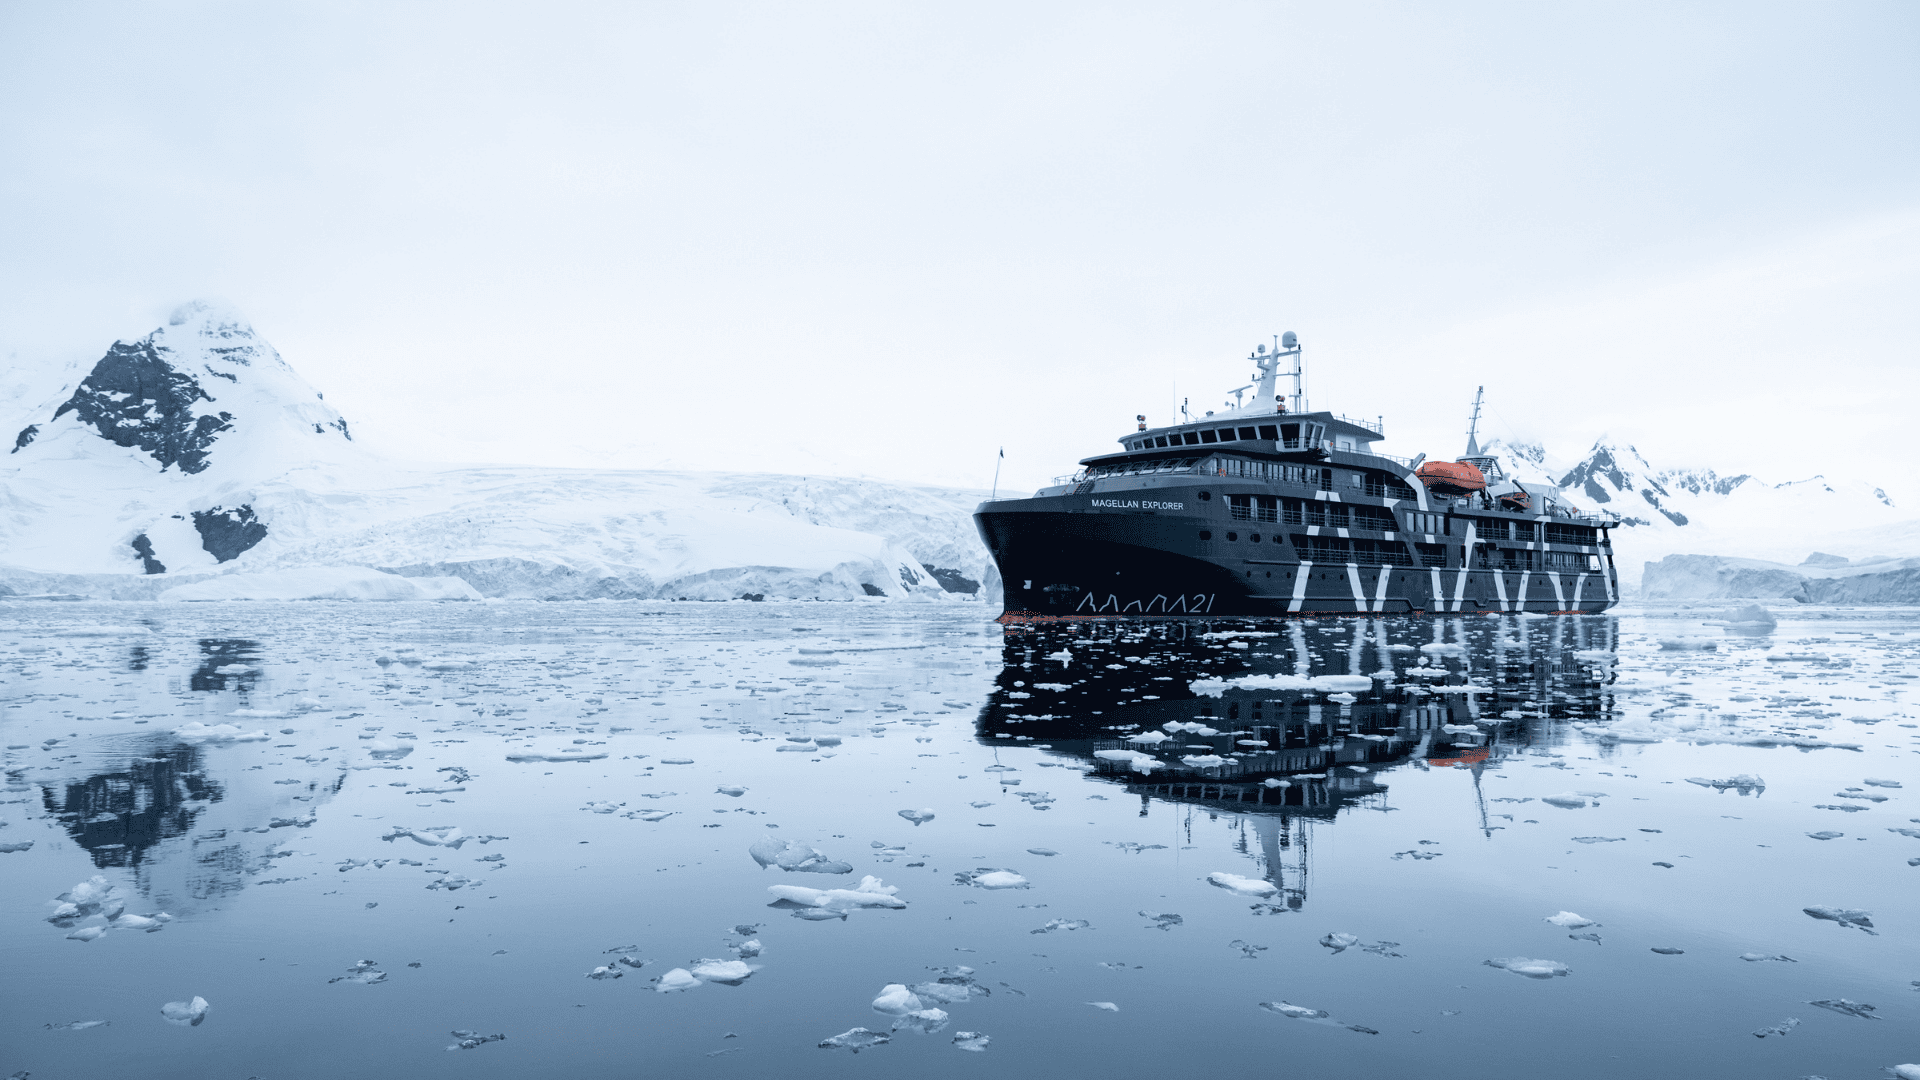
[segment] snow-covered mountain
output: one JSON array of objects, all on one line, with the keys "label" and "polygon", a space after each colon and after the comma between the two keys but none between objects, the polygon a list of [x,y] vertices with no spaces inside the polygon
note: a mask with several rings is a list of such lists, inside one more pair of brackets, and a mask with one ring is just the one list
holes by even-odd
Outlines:
[{"label": "snow-covered mountain", "polygon": [[1588,510],[1618,514],[1623,526],[1613,531],[1617,562],[1625,585],[1637,588],[1644,564],[1675,554],[1701,554],[1796,564],[1813,551],[1835,552],[1855,558],[1920,555],[1914,533],[1901,527],[1914,519],[1895,506],[1884,490],[1869,485],[1831,482],[1820,476],[1771,484],[1750,474],[1723,476],[1710,469],[1655,469],[1634,446],[1602,437],[1578,460],[1557,459],[1538,443],[1494,441],[1483,447],[1531,491]]},{"label": "snow-covered mountain", "polygon": [[[458,578],[483,596],[543,598],[975,598],[997,593],[999,584],[969,516],[984,493],[849,479],[747,474],[416,465],[388,460],[353,441],[350,425],[232,308],[198,301],[176,310],[166,326],[135,342],[116,342],[99,361],[28,413],[0,467],[0,588],[129,598],[153,596],[212,575],[261,575],[284,586],[307,567],[365,567],[414,578]],[[422,595],[457,595],[440,585]]]}]

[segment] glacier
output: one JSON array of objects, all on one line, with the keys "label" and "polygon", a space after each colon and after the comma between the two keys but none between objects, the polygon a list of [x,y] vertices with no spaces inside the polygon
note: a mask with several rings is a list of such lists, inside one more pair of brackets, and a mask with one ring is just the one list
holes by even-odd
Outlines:
[{"label": "glacier", "polygon": [[[970,518],[985,492],[842,477],[434,464],[391,460],[355,441],[349,423],[230,305],[198,300],[175,309],[165,326],[136,342],[116,342],[90,370],[69,372],[58,392],[23,415],[0,472],[0,595],[70,595],[106,599],[321,596],[348,598],[450,596],[519,599],[743,599],[995,601],[1000,583]],[[318,568],[370,572],[349,578],[294,573]],[[379,578],[417,578],[412,589]]]}]

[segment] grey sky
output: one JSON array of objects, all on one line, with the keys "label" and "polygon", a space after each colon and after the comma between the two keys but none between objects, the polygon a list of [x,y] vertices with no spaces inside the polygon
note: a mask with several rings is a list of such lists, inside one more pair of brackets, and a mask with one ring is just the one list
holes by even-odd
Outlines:
[{"label": "grey sky", "polygon": [[1684,4],[93,4],[0,5],[0,351],[15,368],[96,357],[113,338],[145,333],[181,298],[230,298],[373,442],[408,454],[530,463],[847,472],[985,486],[1004,443],[1007,487],[1030,488],[1128,431],[1136,411],[1167,422],[1175,389],[1206,409],[1240,381],[1250,346],[1291,328],[1307,343],[1313,404],[1388,419],[1389,450],[1457,454],[1473,386],[1487,384],[1495,433],[1539,437],[1571,456],[1604,429],[1635,440],[1655,463],[1870,478],[1920,508],[1908,460],[1920,302],[1920,8],[1910,3]]}]

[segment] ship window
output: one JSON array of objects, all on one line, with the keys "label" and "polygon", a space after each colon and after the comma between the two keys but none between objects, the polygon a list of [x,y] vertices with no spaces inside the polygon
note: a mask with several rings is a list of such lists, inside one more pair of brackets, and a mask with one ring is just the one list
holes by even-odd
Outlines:
[{"label": "ship window", "polygon": [[1210,430],[1203,430],[1198,433],[1200,442],[1208,444],[1213,444],[1216,440],[1214,431]]},{"label": "ship window", "polygon": [[1238,435],[1241,440],[1253,440],[1257,438],[1256,429],[1252,427],[1243,427],[1238,429]]},{"label": "ship window", "polygon": [[1272,425],[1264,425],[1259,427],[1259,437],[1264,440],[1277,440],[1279,437],[1276,426]]},{"label": "ship window", "polygon": [[1300,435],[1300,424],[1281,424],[1279,428],[1281,436],[1287,445],[1291,447],[1297,446]]},{"label": "ship window", "polygon": [[1258,543],[1261,539],[1260,534],[1254,533],[1249,535],[1249,541],[1253,543]]},{"label": "ship window", "polygon": [[1234,428],[1223,428],[1218,430],[1217,434],[1220,441],[1225,442],[1236,441],[1236,433]]},{"label": "ship window", "polygon": [[1211,531],[1203,530],[1199,532],[1199,539],[1203,541],[1210,541],[1212,537]]},{"label": "ship window", "polygon": [[1168,444],[1166,436],[1159,436],[1154,438],[1154,447],[1166,447]]},{"label": "ship window", "polygon": [[1225,538],[1229,541],[1237,541],[1238,537],[1237,533],[1233,532],[1228,532]]},{"label": "ship window", "polygon": [[1182,434],[1185,445],[1198,445],[1199,441],[1198,434],[1193,431],[1189,431]]}]

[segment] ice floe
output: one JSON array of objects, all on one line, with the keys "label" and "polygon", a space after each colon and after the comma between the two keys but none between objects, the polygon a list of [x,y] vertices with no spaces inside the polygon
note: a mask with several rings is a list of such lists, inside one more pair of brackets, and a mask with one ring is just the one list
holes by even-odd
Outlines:
[{"label": "ice floe", "polygon": [[846,1049],[854,1053],[864,1049],[890,1042],[890,1036],[885,1033],[871,1031],[864,1027],[856,1027],[837,1035],[823,1040],[816,1045],[823,1049]]},{"label": "ice floe", "polygon": [[1359,1025],[1347,1024],[1332,1017],[1327,1011],[1298,1006],[1283,1000],[1279,1001],[1258,1003],[1260,1008],[1286,1018],[1339,1028],[1367,1034],[1380,1034],[1377,1030]]},{"label": "ice floe", "polygon": [[1484,961],[1483,965],[1504,970],[1533,979],[1548,979],[1558,976],[1567,976],[1570,970],[1565,964],[1556,961],[1515,956],[1510,958],[1497,958]]},{"label": "ice floe", "polygon": [[983,1052],[987,1049],[990,1042],[990,1037],[979,1032],[961,1031],[954,1034],[952,1038],[953,1049],[974,1052]]},{"label": "ice floe", "polygon": [[834,874],[850,874],[853,870],[852,864],[833,860],[815,848],[775,837],[763,837],[749,846],[749,854],[762,867],[775,866],[791,872]]},{"label": "ice floe", "polygon": [[1803,908],[1804,913],[1816,919],[1834,922],[1840,926],[1859,929],[1871,935],[1877,936],[1877,931],[1873,930],[1869,911],[1857,909],[1846,909],[1821,906]]},{"label": "ice floe", "polygon": [[162,1018],[167,1022],[179,1026],[198,1026],[205,1021],[210,1005],[203,997],[195,996],[188,1001],[175,1001],[164,1004],[161,1009]]},{"label": "ice floe", "polygon": [[1213,872],[1208,875],[1206,880],[1212,885],[1243,896],[1268,897],[1275,895],[1279,892],[1279,888],[1270,882],[1241,876],[1226,872]]},{"label": "ice floe", "polygon": [[777,900],[804,907],[839,909],[862,908],[878,908],[901,909],[907,907],[906,902],[897,898],[898,887],[884,885],[880,878],[865,876],[855,889],[840,889],[822,890],[790,885],[770,885],[767,891],[775,896]]}]

